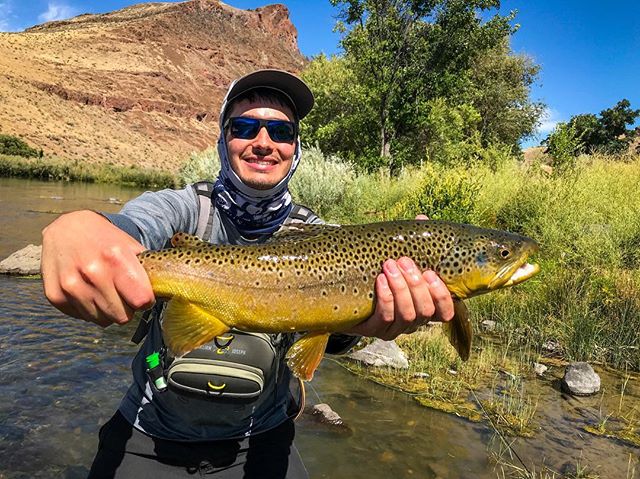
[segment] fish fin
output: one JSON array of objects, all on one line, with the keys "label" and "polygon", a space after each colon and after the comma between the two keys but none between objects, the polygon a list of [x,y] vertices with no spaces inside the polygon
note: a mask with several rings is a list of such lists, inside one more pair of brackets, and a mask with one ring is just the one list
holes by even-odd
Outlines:
[{"label": "fish fin", "polygon": [[310,381],[324,354],[330,333],[318,332],[309,332],[292,345],[286,354],[287,364],[295,376],[305,381]]},{"label": "fish fin", "polygon": [[214,338],[227,332],[230,328],[214,316],[195,304],[173,298],[168,304],[163,317],[162,326],[164,341],[174,355],[180,356],[210,341]]},{"label": "fish fin", "polygon": [[205,246],[211,246],[211,244],[205,241],[194,235],[192,235],[182,232],[177,232],[171,239],[171,243],[173,247],[195,248]]},{"label": "fish fin", "polygon": [[340,225],[328,224],[291,223],[291,224],[282,226],[267,242],[270,243],[283,243],[299,241],[303,239],[314,237],[341,227]]},{"label": "fish fin", "polygon": [[468,309],[462,300],[454,298],[454,316],[452,320],[442,324],[450,342],[454,347],[463,361],[467,361],[470,355],[473,333]]}]

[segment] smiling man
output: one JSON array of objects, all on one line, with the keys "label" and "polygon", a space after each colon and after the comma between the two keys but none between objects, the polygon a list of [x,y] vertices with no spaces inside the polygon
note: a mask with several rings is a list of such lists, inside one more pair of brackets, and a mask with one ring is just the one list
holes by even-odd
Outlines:
[{"label": "smiling man", "polygon": [[[232,83],[221,108],[218,148],[222,167],[215,183],[200,182],[180,190],[150,191],[127,203],[118,214],[100,214],[87,210],[62,215],[43,231],[42,271],[45,293],[51,303],[66,314],[104,326],[127,323],[136,311],[150,308],[156,302],[148,278],[136,255],[144,250],[164,248],[176,232],[195,234],[212,243],[249,245],[267,241],[281,226],[294,222],[321,223],[320,219],[307,209],[293,203],[287,186],[302,157],[298,124],[313,107],[313,95],[305,83],[287,72],[261,69]],[[295,432],[293,421],[304,405],[301,387],[286,366],[284,355],[294,339],[292,334],[267,335],[233,331],[179,358],[171,357],[163,342],[161,326],[163,306],[159,301],[134,335],[135,342],[144,341],[132,363],[133,381],[114,416],[101,428],[99,447],[89,478],[151,477],[155,479],[209,475],[219,478],[301,479],[309,477],[293,443]],[[445,284],[431,271],[421,272],[409,258],[388,259],[376,281],[376,308],[372,316],[346,333],[333,335],[327,347],[327,353],[343,353],[355,344],[361,334],[390,340],[430,320],[451,320],[454,306]]]}]

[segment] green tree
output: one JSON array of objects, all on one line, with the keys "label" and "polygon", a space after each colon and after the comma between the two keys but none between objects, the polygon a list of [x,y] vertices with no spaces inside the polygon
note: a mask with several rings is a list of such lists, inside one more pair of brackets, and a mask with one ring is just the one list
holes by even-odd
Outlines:
[{"label": "green tree", "polygon": [[633,125],[635,121],[640,115],[640,109],[634,111],[630,107],[630,102],[626,99],[622,99],[612,108],[601,111],[599,120],[603,133],[605,143],[602,145],[605,151],[609,153],[619,153],[626,150],[635,133],[631,130],[627,129],[627,125]]},{"label": "green tree", "polygon": [[[626,127],[633,125],[640,114],[640,109],[636,110],[631,109],[630,103],[626,98],[618,102],[614,107],[600,111],[599,117],[593,114],[581,114],[572,117],[566,126],[571,128],[574,137],[579,140],[579,146],[572,152],[576,156],[583,153],[589,153],[595,150],[610,154],[617,154],[625,151],[635,136],[636,131]],[[553,144],[558,142],[556,135],[563,135],[567,132],[557,129],[544,140],[551,150]]]},{"label": "green tree", "polygon": [[[358,160],[358,165],[373,168],[383,165],[395,172],[404,164],[418,164],[426,158],[444,157],[442,152],[456,151],[456,142],[476,148],[491,141],[501,141],[513,144],[524,135],[529,134],[538,120],[540,107],[527,101],[529,86],[537,73],[537,67],[523,58],[510,61],[497,57],[511,55],[505,39],[515,30],[509,23],[513,17],[496,14],[485,21],[480,14],[499,6],[499,0],[331,0],[339,10],[338,28],[342,33],[343,57],[317,57],[303,74],[317,96],[316,109],[305,121],[305,138],[312,143],[317,142],[324,152]],[[447,117],[456,120],[455,131],[448,132],[443,122]],[[496,57],[493,61],[481,61],[488,53]],[[443,147],[432,145],[433,141],[444,141]]]},{"label": "green tree", "polygon": [[390,157],[394,141],[410,131],[415,123],[410,121],[419,103],[441,96],[448,96],[467,82],[466,73],[474,57],[481,51],[493,46],[512,31],[507,17],[496,15],[483,24],[477,11],[499,6],[499,1],[479,0],[452,0],[446,1],[424,0],[403,1],[399,0],[331,0],[340,10],[339,16],[344,34],[341,44],[345,52],[345,57],[359,84],[365,87],[377,117],[369,119],[378,133],[380,156]]},{"label": "green tree", "polygon": [[479,132],[483,147],[496,143],[511,146],[517,146],[520,140],[533,135],[545,106],[540,102],[530,101],[531,85],[535,82],[540,68],[526,55],[514,55],[509,45],[508,39],[504,38],[499,44],[474,60],[471,71],[472,87],[468,99],[480,115]]}]

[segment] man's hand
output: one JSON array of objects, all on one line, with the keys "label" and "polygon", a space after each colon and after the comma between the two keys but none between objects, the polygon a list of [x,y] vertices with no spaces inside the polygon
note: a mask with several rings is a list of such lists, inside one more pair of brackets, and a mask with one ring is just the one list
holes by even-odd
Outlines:
[{"label": "man's hand", "polygon": [[448,321],[452,319],[454,314],[453,300],[449,291],[443,281],[431,270],[421,272],[415,263],[409,258],[403,257],[396,261],[389,259],[383,264],[383,273],[377,277],[375,286],[377,301],[374,313],[370,318],[350,329],[346,333],[380,338],[384,340],[393,340],[400,334],[414,332],[419,327],[429,321]]},{"label": "man's hand", "polygon": [[136,255],[145,250],[143,246],[100,215],[91,211],[77,211],[62,215],[43,230],[43,242],[41,267],[45,294],[50,303],[65,314],[92,322],[105,327],[113,323],[124,324],[132,318],[135,310],[151,308],[155,300],[148,277]]},{"label": "man's hand", "polygon": [[[429,321],[450,321],[454,315],[454,309],[452,297],[447,287],[434,271],[429,270],[421,272],[417,266],[410,258],[402,257],[396,261],[389,259],[383,265],[383,273],[377,277],[375,286],[377,301],[374,313],[371,317],[347,331],[346,333],[379,338],[385,340],[393,340],[400,334],[414,332],[422,325]],[[417,215],[416,220],[428,220],[426,215]]]}]

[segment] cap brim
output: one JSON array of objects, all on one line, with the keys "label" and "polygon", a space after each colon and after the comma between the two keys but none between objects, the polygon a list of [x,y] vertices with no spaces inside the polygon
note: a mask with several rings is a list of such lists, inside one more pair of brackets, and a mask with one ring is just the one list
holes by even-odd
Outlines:
[{"label": "cap brim", "polygon": [[255,71],[241,78],[234,82],[227,93],[224,103],[226,107],[233,99],[252,89],[262,87],[277,90],[288,96],[296,109],[296,112],[299,119],[304,118],[311,110],[314,104],[314,98],[311,91],[304,81],[292,74],[281,70],[268,69]]}]

